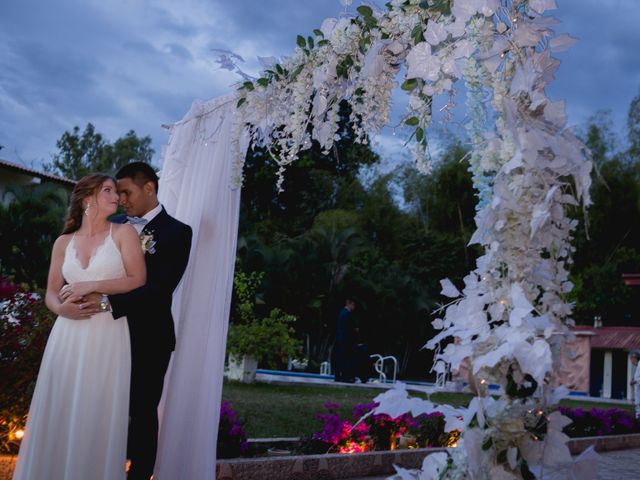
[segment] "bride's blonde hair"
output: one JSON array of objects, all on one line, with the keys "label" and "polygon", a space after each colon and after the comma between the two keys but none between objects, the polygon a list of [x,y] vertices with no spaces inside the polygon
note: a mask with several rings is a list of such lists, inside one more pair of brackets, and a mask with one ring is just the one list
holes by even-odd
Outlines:
[{"label": "bride's blonde hair", "polygon": [[72,192],[70,201],[63,229],[62,234],[72,233],[78,230],[82,223],[82,217],[84,210],[83,202],[85,198],[90,197],[96,194],[106,180],[112,180],[115,184],[115,180],[109,175],[98,173],[94,173],[86,176],[80,179],[76,184]]}]

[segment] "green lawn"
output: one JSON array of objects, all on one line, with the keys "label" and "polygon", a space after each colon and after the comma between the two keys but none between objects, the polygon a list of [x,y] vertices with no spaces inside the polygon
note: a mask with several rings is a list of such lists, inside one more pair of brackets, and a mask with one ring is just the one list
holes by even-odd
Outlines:
[{"label": "green lawn", "polygon": [[605,409],[612,408],[616,408],[624,410],[634,411],[634,406],[631,404],[624,404],[601,402],[597,402],[583,401],[571,399],[565,399],[560,402],[563,406],[578,408],[582,408],[586,409],[595,408],[600,408]]},{"label": "green lawn", "polygon": [[[315,412],[325,412],[324,403],[339,403],[342,417],[351,417],[352,407],[358,404],[368,403],[385,390],[370,388],[355,388],[335,386],[314,385],[286,386],[263,383],[245,384],[225,381],[223,389],[223,400],[229,401],[234,409],[246,420],[246,428],[250,438],[277,437],[293,437],[308,436],[322,426],[314,417]],[[467,404],[472,395],[438,393],[431,396],[431,401],[456,405]],[[426,396],[412,391],[411,396]]]},{"label": "green lawn", "polygon": [[[336,386],[314,385],[276,385],[264,383],[245,384],[225,381],[223,389],[223,400],[230,401],[233,407],[246,421],[246,428],[250,438],[277,437],[293,437],[308,436],[322,426],[314,417],[314,413],[327,411],[323,406],[326,403],[339,403],[342,418],[351,417],[352,407],[357,404],[368,403],[385,390],[370,388],[355,388]],[[467,405],[472,396],[468,394],[444,393],[434,393],[430,399],[435,402],[456,405]],[[607,403],[596,403],[577,400],[563,400],[562,405],[587,408],[622,408],[632,410],[633,406]],[[410,395],[426,398],[426,395],[411,391]]]}]

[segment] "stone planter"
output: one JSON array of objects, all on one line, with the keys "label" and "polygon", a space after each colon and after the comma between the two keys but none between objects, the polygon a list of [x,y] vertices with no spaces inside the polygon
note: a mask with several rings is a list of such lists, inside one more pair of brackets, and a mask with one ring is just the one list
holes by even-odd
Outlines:
[{"label": "stone planter", "polygon": [[[216,471],[216,480],[298,480],[350,479],[375,475],[381,476],[394,473],[393,464],[408,468],[420,468],[424,457],[432,453],[446,450],[446,448],[431,448],[388,451],[379,451],[350,454],[334,454],[230,459],[218,460]],[[572,454],[576,455],[593,444],[596,450],[601,452],[634,448],[640,448],[640,434],[628,434],[612,436],[575,438],[569,440],[568,445]],[[0,480],[11,480],[17,456],[11,455],[0,455]]]},{"label": "stone planter", "polygon": [[282,457],[269,457],[242,459],[218,460],[216,474],[216,480],[325,480],[350,479],[378,475],[389,475],[395,473],[394,464],[407,468],[420,468],[425,455],[446,450],[442,448],[422,449],[368,452],[351,454],[329,454]]},{"label": "stone planter", "polygon": [[245,355],[240,360],[231,353],[229,356],[229,362],[228,379],[233,380],[240,381],[244,383],[253,383],[255,379],[257,367],[257,361],[254,357]]}]

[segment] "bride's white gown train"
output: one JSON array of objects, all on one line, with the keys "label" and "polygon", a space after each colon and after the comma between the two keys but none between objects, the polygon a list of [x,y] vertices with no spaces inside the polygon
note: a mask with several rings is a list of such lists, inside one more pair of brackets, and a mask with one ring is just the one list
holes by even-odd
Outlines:
[{"label": "bride's white gown train", "polygon": [[[74,320],[58,317],[50,334],[41,365],[13,480],[112,480],[125,478],[125,470],[131,357],[128,326],[125,317],[114,320],[110,312],[98,313],[87,320]],[[62,269],[64,277],[68,283],[121,278],[126,275],[121,255],[110,233],[84,269],[76,255],[75,237],[68,243]]]}]

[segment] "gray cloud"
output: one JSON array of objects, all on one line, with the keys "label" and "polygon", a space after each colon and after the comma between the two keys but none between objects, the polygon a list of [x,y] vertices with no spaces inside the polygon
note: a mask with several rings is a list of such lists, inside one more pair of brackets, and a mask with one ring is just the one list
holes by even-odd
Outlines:
[{"label": "gray cloud", "polygon": [[[112,141],[132,128],[140,135],[151,134],[158,164],[166,133],[159,125],[179,120],[194,99],[207,99],[229,92],[238,79],[234,74],[218,68],[211,48],[227,48],[246,58],[245,69],[254,75],[260,71],[256,56],[286,56],[293,50],[296,34],[309,34],[328,16],[337,16],[342,8],[337,0],[185,0],[85,1],[61,0],[46,2],[31,0],[6,0],[0,7],[0,143],[8,147],[1,152],[3,158],[33,162],[49,159],[57,138],[66,130],[91,122]],[[640,90],[640,56],[635,52],[640,42],[640,11],[635,0],[558,0],[560,8],[555,14],[564,22],[560,29],[580,38],[580,42],[561,57],[563,64],[549,92],[554,99],[566,99],[571,123],[580,123],[599,109],[613,109],[615,124],[622,125],[630,101]],[[402,116],[403,100],[398,100],[394,110],[396,118]],[[462,105],[457,108],[457,117],[461,117]]]}]

